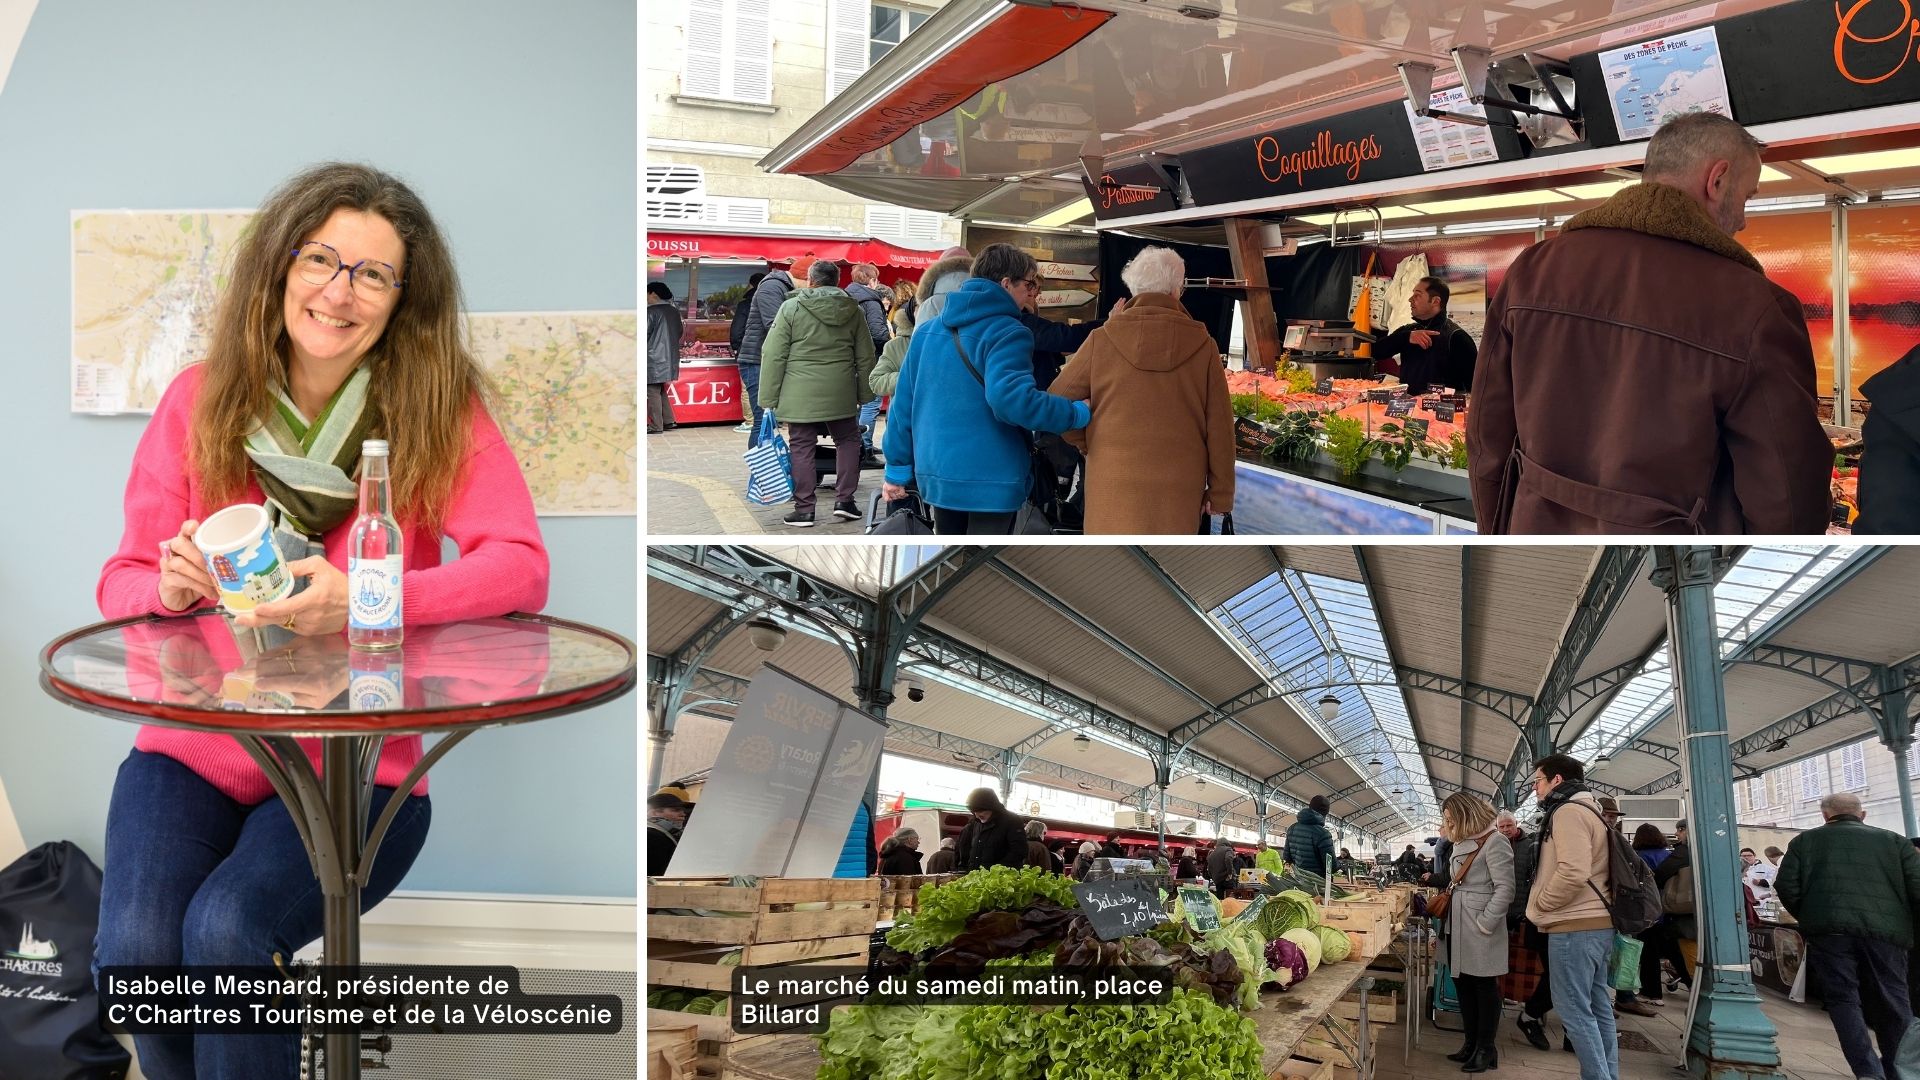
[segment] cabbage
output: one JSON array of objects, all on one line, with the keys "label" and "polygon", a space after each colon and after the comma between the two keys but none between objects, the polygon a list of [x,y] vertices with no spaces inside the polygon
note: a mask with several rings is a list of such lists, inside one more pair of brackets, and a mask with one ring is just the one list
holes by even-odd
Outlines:
[{"label": "cabbage", "polygon": [[1263,955],[1265,940],[1252,925],[1239,922],[1231,922],[1203,936],[1196,946],[1197,950],[1210,955],[1223,949],[1229,952],[1241,972],[1243,979],[1239,991],[1239,1007],[1248,1012],[1258,1008],[1258,989],[1267,976]]},{"label": "cabbage", "polygon": [[1323,917],[1321,910],[1313,895],[1299,890],[1291,890],[1278,894],[1304,906],[1309,920],[1307,928],[1319,925]]},{"label": "cabbage", "polygon": [[1258,926],[1263,937],[1270,940],[1281,937],[1285,931],[1293,929],[1310,929],[1321,921],[1318,907],[1302,893],[1290,891],[1273,895],[1260,915]]},{"label": "cabbage", "polygon": [[1347,959],[1352,953],[1352,941],[1344,931],[1328,926],[1318,926],[1313,931],[1320,940],[1322,947],[1322,963],[1338,963]]},{"label": "cabbage", "polygon": [[1283,935],[1284,940],[1292,941],[1301,948],[1306,957],[1309,974],[1319,966],[1322,954],[1322,946],[1319,938],[1311,929],[1297,928],[1286,931]]},{"label": "cabbage", "polygon": [[1283,989],[1289,988],[1309,976],[1309,967],[1305,953],[1297,943],[1282,936],[1269,942],[1266,949],[1265,959],[1272,972],[1273,981]]}]

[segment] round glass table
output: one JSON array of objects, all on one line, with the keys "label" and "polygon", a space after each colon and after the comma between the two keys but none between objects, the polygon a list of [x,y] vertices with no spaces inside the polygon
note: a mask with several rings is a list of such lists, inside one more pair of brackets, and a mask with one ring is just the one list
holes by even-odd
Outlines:
[{"label": "round glass table", "polygon": [[[215,609],[171,618],[148,616],[95,624],[58,637],[41,652],[41,686],[58,701],[116,719],[232,736],[257,764],[288,807],[324,895],[323,965],[352,968],[360,963],[360,895],[388,827],[404,800],[392,797],[378,821],[368,822],[376,768],[388,738],[440,734],[395,790],[410,793],[432,765],[476,729],[561,716],[615,700],[635,688],[636,647],[622,636],[578,622],[521,614],[407,629],[402,647],[379,651],[351,649],[343,634],[302,638],[280,628],[239,628]],[[356,1080],[361,1075],[360,1034],[325,1035],[326,1076]],[[303,742],[318,739],[321,768],[316,770]]]}]

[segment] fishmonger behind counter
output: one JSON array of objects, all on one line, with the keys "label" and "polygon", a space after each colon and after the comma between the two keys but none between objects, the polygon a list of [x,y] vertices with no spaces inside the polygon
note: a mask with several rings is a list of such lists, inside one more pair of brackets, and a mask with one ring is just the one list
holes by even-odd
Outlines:
[{"label": "fishmonger behind counter", "polygon": [[1419,280],[1409,298],[1414,321],[1398,328],[1371,348],[1379,372],[1398,376],[1412,395],[1427,394],[1435,384],[1464,392],[1471,389],[1478,348],[1472,337],[1448,317],[1449,288],[1443,280],[1430,276]]}]

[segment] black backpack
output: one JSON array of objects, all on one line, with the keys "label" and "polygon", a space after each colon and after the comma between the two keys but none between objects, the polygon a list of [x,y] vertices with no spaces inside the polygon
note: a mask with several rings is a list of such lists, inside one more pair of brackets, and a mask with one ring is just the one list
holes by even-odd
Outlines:
[{"label": "black backpack", "polygon": [[[1660,888],[1655,881],[1652,869],[1615,830],[1607,827],[1599,811],[1583,803],[1566,805],[1579,805],[1600,818],[1607,840],[1610,888],[1606,893],[1589,880],[1589,885],[1600,897],[1608,910],[1615,928],[1620,933],[1630,935],[1638,934],[1659,922],[1664,913]],[[1550,834],[1553,815],[1549,815],[1540,835],[1541,850]],[[1535,874],[1547,868],[1537,863]]]}]

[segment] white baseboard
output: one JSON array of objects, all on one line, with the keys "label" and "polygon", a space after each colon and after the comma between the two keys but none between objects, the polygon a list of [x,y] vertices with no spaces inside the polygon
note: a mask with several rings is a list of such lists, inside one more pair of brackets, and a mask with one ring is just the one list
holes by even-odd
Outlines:
[{"label": "white baseboard", "polygon": [[[637,972],[638,902],[623,898],[561,897],[399,891],[365,915],[362,922],[362,960],[371,963],[439,965],[507,965],[525,968],[618,972]],[[298,954],[302,960],[317,960],[320,946],[317,942]]]}]

